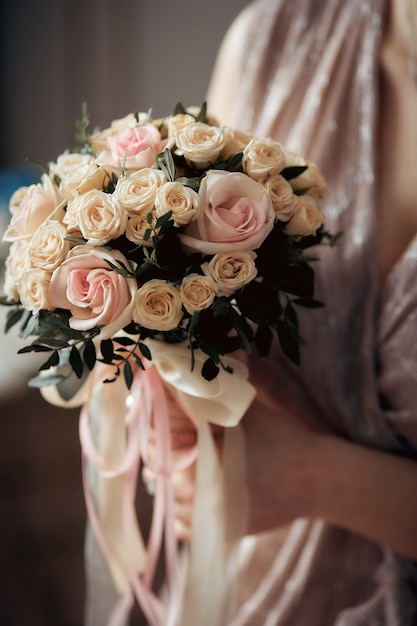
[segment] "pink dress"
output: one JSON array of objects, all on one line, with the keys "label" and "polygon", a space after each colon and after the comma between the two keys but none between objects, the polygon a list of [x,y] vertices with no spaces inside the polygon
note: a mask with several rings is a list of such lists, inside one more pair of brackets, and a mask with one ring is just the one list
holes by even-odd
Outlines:
[{"label": "pink dress", "polygon": [[[325,307],[300,315],[302,332],[308,342],[302,349],[302,366],[290,367],[277,349],[268,359],[252,358],[252,378],[271,403],[278,385],[290,385],[309,415],[336,434],[369,446],[408,456],[417,455],[417,237],[413,240],[382,286],[376,265],[376,201],[378,186],[376,165],[378,100],[378,53],[386,4],[383,0],[259,0],[248,7],[230,30],[217,64],[208,105],[219,116],[220,121],[264,137],[270,136],[317,163],[328,181],[331,191],[325,203],[327,227],[333,232],[344,231],[337,249],[320,248],[321,260],[315,264],[318,298],[325,302]],[[410,626],[417,623],[417,566],[380,545],[319,520],[298,520],[289,528],[246,538],[241,545],[237,578],[238,597],[228,626]],[[234,68],[233,74],[224,66],[227,62]],[[223,82],[225,71],[230,80]]]}]

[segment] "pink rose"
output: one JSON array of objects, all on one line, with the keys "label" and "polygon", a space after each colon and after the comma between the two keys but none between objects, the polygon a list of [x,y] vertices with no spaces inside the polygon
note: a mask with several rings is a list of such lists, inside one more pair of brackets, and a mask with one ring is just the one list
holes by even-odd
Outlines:
[{"label": "pink rose", "polygon": [[127,127],[117,133],[110,135],[107,139],[108,150],[105,150],[98,155],[97,160],[98,164],[118,166],[136,170],[146,167],[151,167],[155,161],[155,155],[159,153],[163,148],[164,143],[158,130],[155,126],[149,123],[146,123],[132,127]]},{"label": "pink rose", "polygon": [[185,234],[180,235],[182,243],[187,247],[197,250],[205,254],[215,254],[219,252],[228,252],[236,250],[255,250],[260,246],[273,228],[275,216],[271,198],[263,187],[245,174],[241,173],[210,170],[202,180],[199,193],[200,199],[200,206],[197,219],[186,227]]},{"label": "pink rose", "polygon": [[97,326],[104,326],[99,337],[103,339],[111,337],[118,331],[131,322],[131,313],[133,297],[137,290],[137,283],[135,278],[129,276],[125,277],[112,269],[107,262],[108,260],[115,266],[119,260],[129,269],[129,261],[117,250],[110,251],[103,248],[96,248],[86,245],[74,247],[69,253],[64,262],[53,272],[49,289],[49,296],[51,303],[57,308],[69,310],[72,315],[69,321],[71,327],[76,330],[83,331],[91,329]]},{"label": "pink rose", "polygon": [[13,241],[21,239],[29,239],[38,228],[53,212],[63,200],[57,188],[48,176],[44,173],[39,184],[33,184],[26,188],[19,189],[12,197],[10,201],[10,211],[12,214],[12,218],[3,238],[4,241]]}]

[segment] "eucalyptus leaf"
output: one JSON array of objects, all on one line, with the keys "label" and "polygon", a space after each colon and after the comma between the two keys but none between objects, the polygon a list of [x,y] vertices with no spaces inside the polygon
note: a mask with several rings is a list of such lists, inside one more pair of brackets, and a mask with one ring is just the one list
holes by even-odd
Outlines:
[{"label": "eucalyptus leaf", "polygon": [[82,359],[79,351],[76,346],[72,346],[69,357],[69,362],[76,376],[80,379],[83,375],[84,367]]},{"label": "eucalyptus leaf", "polygon": [[308,169],[308,168],[307,164],[303,166],[289,166],[283,169],[279,174],[289,181],[297,177]]},{"label": "eucalyptus leaf", "polygon": [[141,342],[138,345],[139,349],[141,353],[147,360],[152,361],[152,356],[151,351],[149,348],[145,343]]},{"label": "eucalyptus leaf", "polygon": [[5,332],[7,332],[16,324],[20,321],[24,313],[24,309],[22,308],[19,308],[8,311],[6,319]]},{"label": "eucalyptus leaf", "polygon": [[181,102],[177,102],[173,110],[172,116],[183,114],[186,114],[186,110]]},{"label": "eucalyptus leaf", "polygon": [[131,388],[133,381],[133,373],[132,368],[129,362],[127,360],[124,365],[123,372],[124,379],[127,387],[129,389]]},{"label": "eucalyptus leaf", "polygon": [[50,347],[42,345],[36,344],[32,344],[28,346],[26,346],[18,350],[18,354],[23,354],[33,352],[39,353],[42,352],[51,352],[53,349]]},{"label": "eucalyptus leaf", "polygon": [[92,371],[96,362],[96,349],[94,343],[91,339],[88,339],[84,347],[83,354],[83,358],[86,365],[89,371]]},{"label": "eucalyptus leaf", "polygon": [[106,339],[101,341],[100,345],[100,349],[103,361],[106,363],[111,364],[113,360],[114,356],[114,354],[113,341],[110,339]]},{"label": "eucalyptus leaf", "polygon": [[61,383],[65,380],[65,376],[58,374],[52,374],[50,375],[39,375],[30,379],[28,382],[28,386],[32,388],[41,388],[47,386],[55,386]]},{"label": "eucalyptus leaf", "polygon": [[39,367],[39,371],[41,371],[49,369],[58,365],[59,363],[59,355],[58,351],[54,351],[48,359]]}]

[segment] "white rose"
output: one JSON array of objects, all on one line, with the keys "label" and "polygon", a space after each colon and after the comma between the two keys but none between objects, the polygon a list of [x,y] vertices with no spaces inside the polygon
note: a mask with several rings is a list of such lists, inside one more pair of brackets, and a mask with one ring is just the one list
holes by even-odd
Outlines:
[{"label": "white rose", "polygon": [[59,191],[67,200],[71,200],[79,193],[84,193],[92,189],[102,190],[105,183],[110,177],[103,167],[99,166],[91,155],[76,153],[64,153],[58,157],[56,163],[49,163],[50,174],[58,177],[60,181],[59,186]]},{"label": "white rose", "polygon": [[251,282],[257,276],[257,269],[255,263],[256,253],[252,251],[241,251],[238,250],[228,253],[227,252],[215,254],[209,263],[202,263],[202,269],[204,274],[212,278],[218,287],[218,295],[230,296],[238,290]]},{"label": "white rose", "polygon": [[41,225],[34,234],[29,245],[29,254],[35,267],[41,268],[47,270],[52,271],[63,262],[71,246],[70,242],[64,239],[67,235],[65,226],[56,220],[51,220]]},{"label": "white rose", "polygon": [[242,165],[245,172],[252,178],[256,180],[268,174],[273,174],[280,173],[285,166],[285,157],[283,148],[280,144],[271,140],[265,140],[253,138],[246,147],[243,152]]},{"label": "white rose", "polygon": [[131,215],[138,213],[142,213],[146,214],[154,209],[156,193],[159,187],[166,182],[166,177],[162,171],[149,168],[144,168],[128,175],[119,178],[113,195],[120,205]]},{"label": "white rose", "polygon": [[294,193],[293,189],[289,182],[284,177],[279,174],[271,176],[265,176],[259,179],[258,183],[262,185],[268,192],[271,198],[275,213],[276,218],[282,222],[287,222],[293,216],[297,203],[297,197]]},{"label": "white rose", "polygon": [[204,276],[197,274],[190,274],[184,278],[180,286],[180,294],[182,302],[185,308],[190,314],[209,308],[213,302],[218,291],[218,288],[216,284],[210,276]]},{"label": "white rose", "polygon": [[111,194],[95,190],[91,190],[85,194],[77,197],[68,205],[66,214],[63,220],[68,227],[68,232],[72,233],[79,229],[82,236],[90,244],[96,246],[102,246],[124,234],[126,227],[128,215],[126,211],[114,200]]},{"label": "white rose", "polygon": [[134,299],[132,317],[135,322],[151,330],[164,331],[168,331],[177,328],[183,316],[181,297],[177,288],[171,284],[162,280],[155,279],[147,282],[137,291]]},{"label": "white rose", "polygon": [[28,243],[22,240],[18,240],[11,244],[9,250],[5,263],[5,271],[4,292],[10,302],[19,302],[20,296],[18,289],[18,283],[22,275],[29,270],[34,268],[29,252]]},{"label": "white rose", "polygon": [[20,278],[18,282],[18,289],[20,296],[20,300],[23,307],[31,311],[36,312],[43,310],[55,310],[50,301],[48,293],[52,273],[48,271],[38,268],[34,268],[24,273]]},{"label": "white rose", "polygon": [[322,224],[324,219],[324,215],[323,211],[314,198],[306,194],[305,195],[298,197],[296,207],[294,214],[285,227],[284,231],[287,235],[296,237],[296,238],[314,235],[318,229]]},{"label": "white rose", "polygon": [[163,215],[169,211],[172,211],[172,216],[175,226],[179,227],[187,224],[194,219],[197,214],[199,203],[199,197],[197,193],[190,188],[185,186],[178,182],[167,182],[157,190],[155,202],[156,214],[158,217]]},{"label": "white rose", "polygon": [[186,126],[175,134],[175,142],[179,153],[185,157],[186,161],[200,168],[204,168],[215,162],[221,153],[225,143],[223,129],[215,126],[211,126],[200,122],[195,122]]}]

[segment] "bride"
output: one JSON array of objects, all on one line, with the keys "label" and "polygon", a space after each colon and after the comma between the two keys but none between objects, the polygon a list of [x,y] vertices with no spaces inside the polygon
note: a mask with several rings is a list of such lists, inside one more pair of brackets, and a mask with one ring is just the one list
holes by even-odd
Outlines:
[{"label": "bride", "polygon": [[[251,354],[249,367],[258,396],[243,419],[248,505],[247,524],[233,572],[237,594],[227,626],[349,626],[360,625],[411,626],[417,618],[417,201],[417,0],[259,0],[250,4],[233,24],[222,46],[208,97],[209,110],[223,123],[266,137],[272,137],[317,163],[329,183],[330,192],[325,202],[326,226],[333,232],[344,231],[336,248],[320,250],[320,260],[315,264],[317,295],[326,305],[300,318],[305,340],[300,368],[290,366],[278,349],[266,360]],[[174,476],[177,536],[181,541],[189,539],[195,467]],[[173,406],[172,439],[177,455],[187,454],[196,437],[192,424]],[[228,432],[215,431],[220,451],[227,449]]]}]

